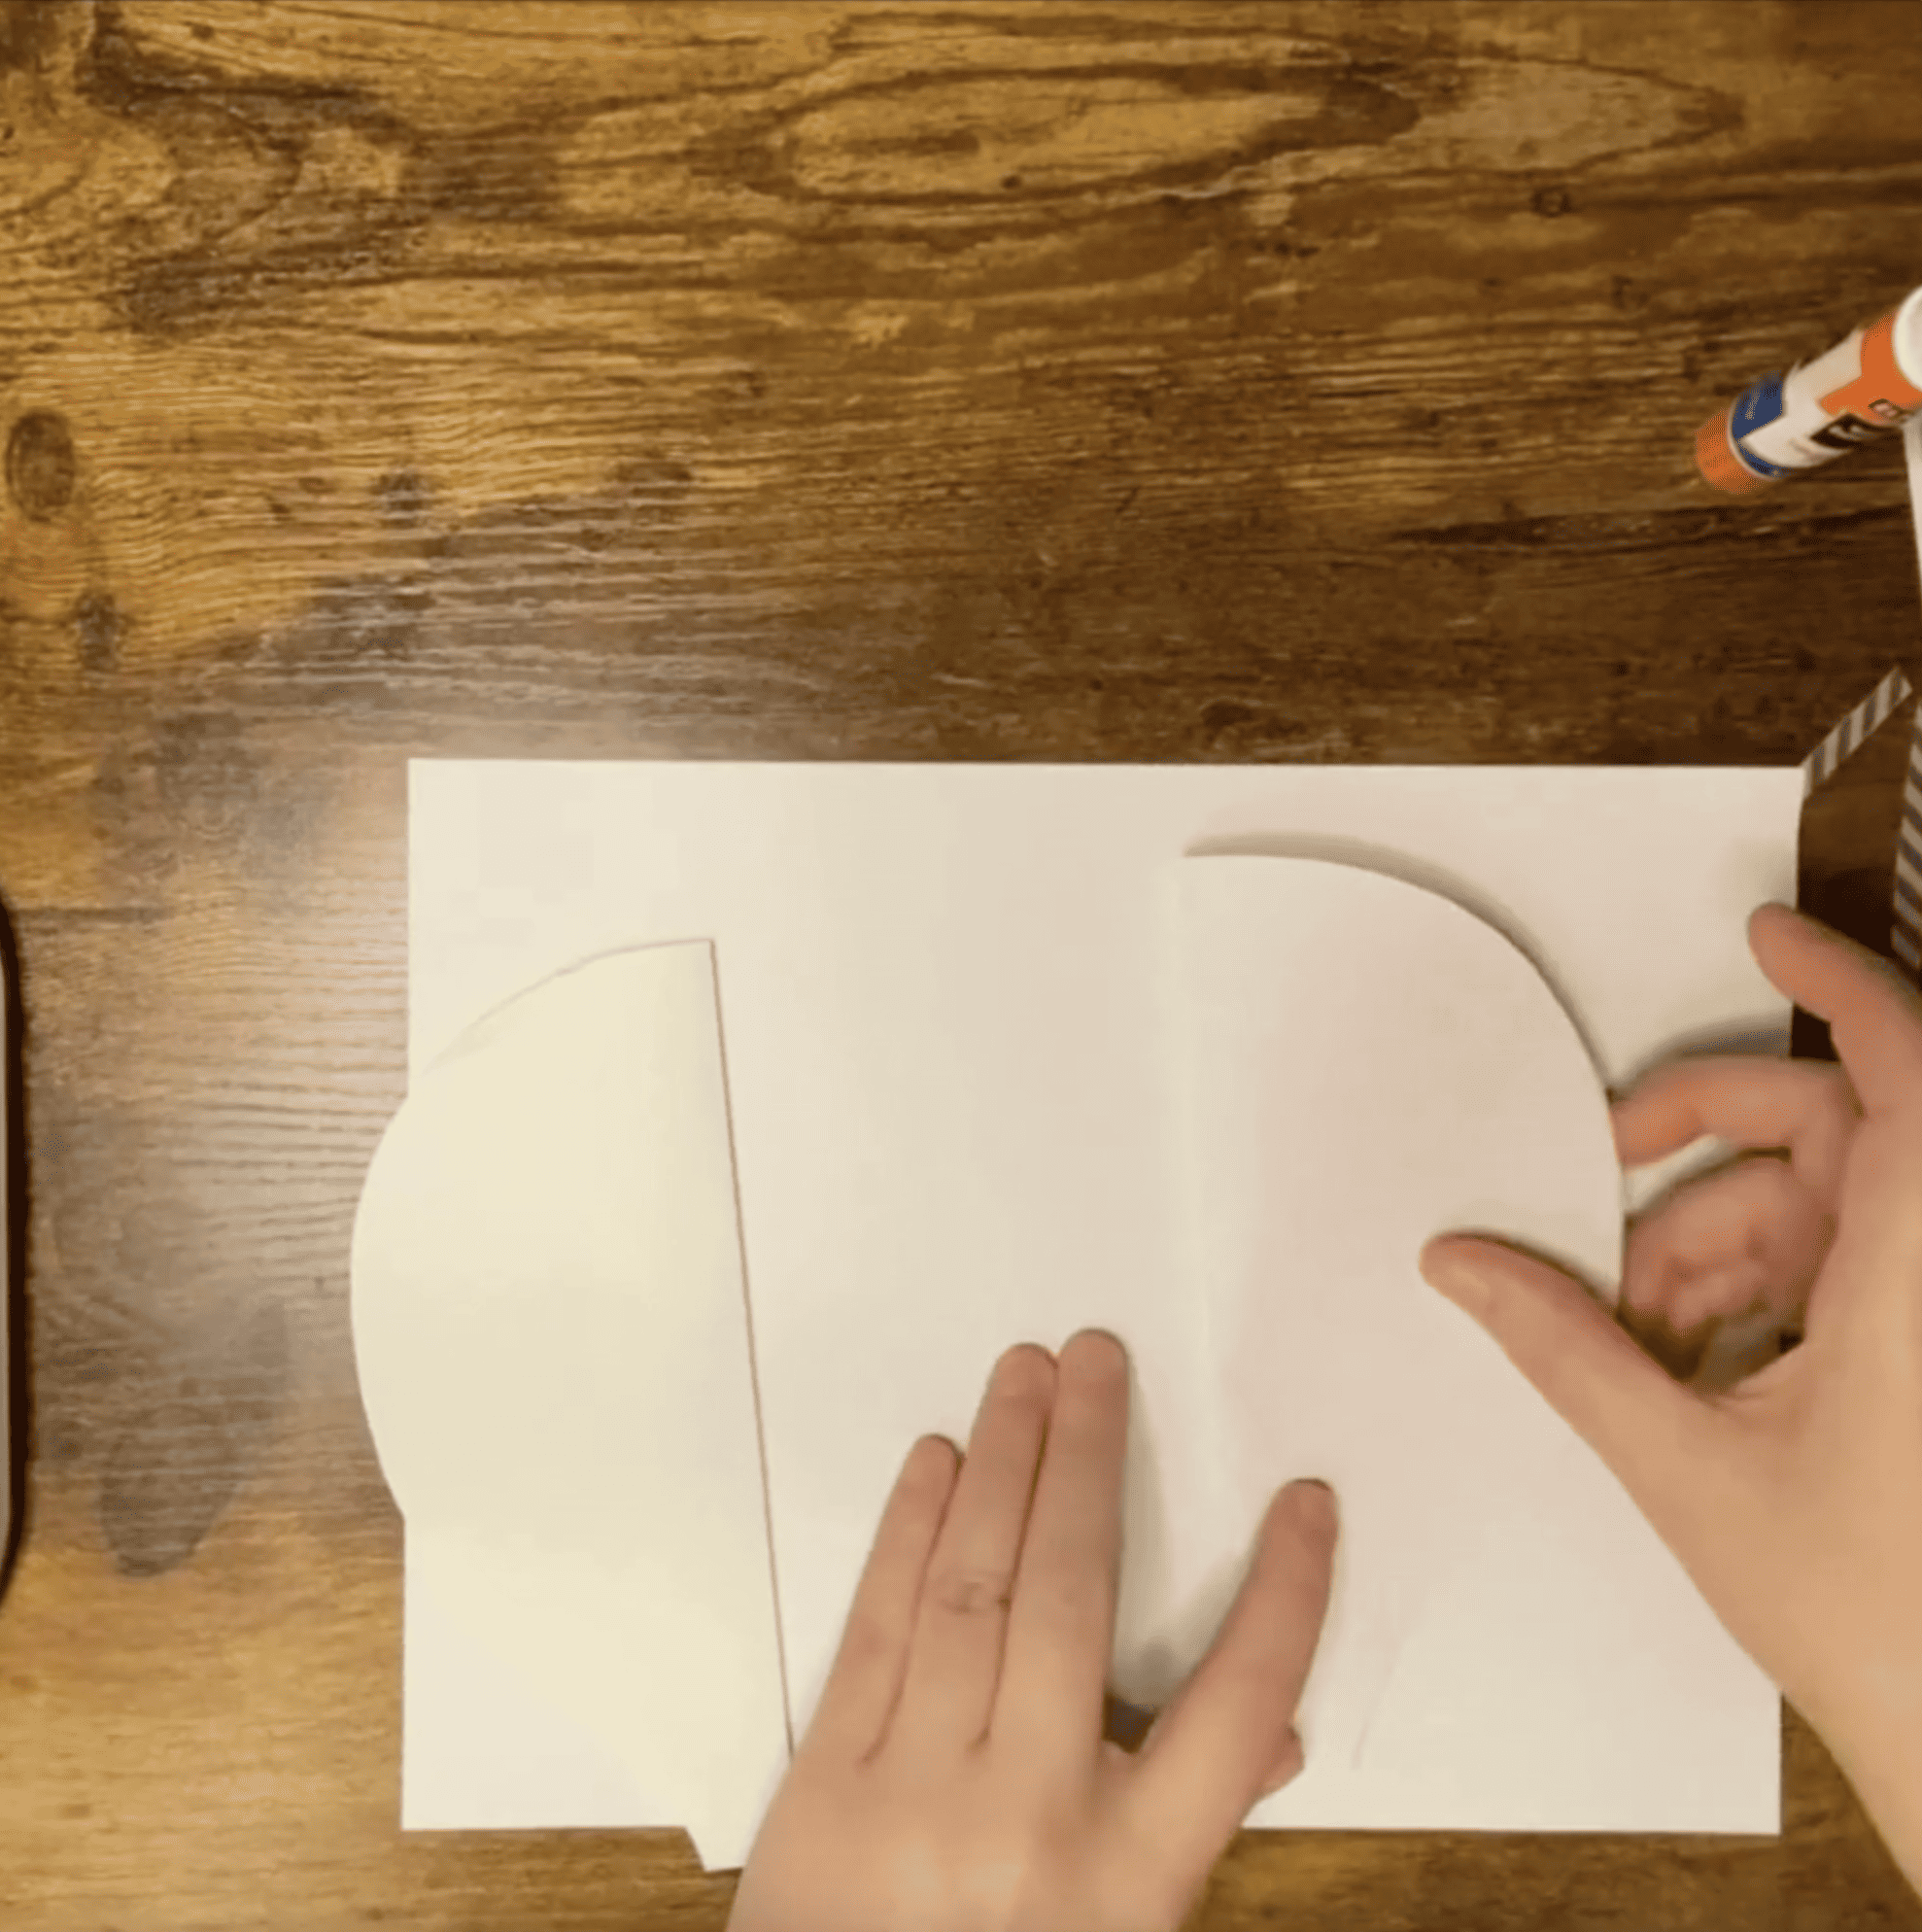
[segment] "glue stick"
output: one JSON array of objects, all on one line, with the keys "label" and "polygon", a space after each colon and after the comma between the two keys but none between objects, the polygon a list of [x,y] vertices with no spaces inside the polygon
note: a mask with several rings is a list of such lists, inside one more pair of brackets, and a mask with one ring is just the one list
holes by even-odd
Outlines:
[{"label": "glue stick", "polygon": [[1809,362],[1757,382],[1697,432],[1697,466],[1705,482],[1728,494],[1748,494],[1793,472],[1813,468],[1863,443],[1875,440],[1922,407],[1922,287],[1898,305]]}]

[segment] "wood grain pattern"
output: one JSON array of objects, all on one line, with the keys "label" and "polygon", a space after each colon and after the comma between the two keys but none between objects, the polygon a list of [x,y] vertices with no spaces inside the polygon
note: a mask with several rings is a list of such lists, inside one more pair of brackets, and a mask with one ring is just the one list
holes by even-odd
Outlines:
[{"label": "wood grain pattern", "polygon": [[[1922,255],[1922,28],[1905,6],[1775,0],[1015,4],[537,5],[509,0],[13,0],[0,7],[0,859],[25,981],[34,1463],[27,1539],[0,1619],[0,1925],[24,1932],[200,1928],[720,1926],[731,1891],[675,1834],[397,1834],[398,1534],[358,1403],[345,1308],[347,1238],[365,1162],[404,1086],[404,757],[425,755],[1744,763],[1793,761],[1895,661],[1915,663],[1916,572],[1896,453],[1864,452],[1750,504],[1716,500],[1691,477],[1695,426],[1752,378],[1818,349],[1913,286]],[[1827,1753],[1791,1715],[1782,1841],[1243,1835],[1191,1920],[1195,1926],[1806,1928],[1922,1925]],[[1883,944],[1903,714],[1810,808],[1804,902]]]}]

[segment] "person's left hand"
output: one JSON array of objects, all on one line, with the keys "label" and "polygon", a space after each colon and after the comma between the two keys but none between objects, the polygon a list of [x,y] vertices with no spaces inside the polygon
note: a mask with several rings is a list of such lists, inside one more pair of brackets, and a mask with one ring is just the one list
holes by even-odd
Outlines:
[{"label": "person's left hand", "polygon": [[910,1451],[886,1506],[818,1708],[758,1833],[735,1895],[727,1932],[1176,1932],[1253,1803],[1297,1775],[1303,1760],[1292,1721],[1326,1613],[1336,1529],[1332,1494],[1313,1482],[1283,1488],[1266,1510],[1252,1568],[1212,1646],[1133,1756],[1101,1736],[1118,1585],[1128,1375],[1123,1347],[1104,1330],[1081,1330],[1054,1358],[1024,1344],[996,1363],[956,1484],[953,1447],[942,1436],[921,1437]]}]

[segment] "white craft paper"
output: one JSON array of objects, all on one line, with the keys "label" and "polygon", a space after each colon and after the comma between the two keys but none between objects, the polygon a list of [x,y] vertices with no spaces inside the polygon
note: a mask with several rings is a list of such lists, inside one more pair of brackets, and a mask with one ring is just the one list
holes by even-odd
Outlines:
[{"label": "white craft paper", "polygon": [[[1115,1689],[1139,1703],[1163,1702],[1204,1650],[1244,1570],[1259,1508],[1184,1244],[1180,890],[1184,853],[1273,848],[1393,872],[1482,915],[1550,972],[1596,1068],[1611,1087],[1685,1041],[1785,1046],[1787,1009],[1748,958],[1743,921],[1758,902],[1793,896],[1800,775],[1792,771],[733,766],[419,764],[412,769],[410,1060],[417,1078],[478,1017],[569,964],[622,948],[706,939],[715,953],[793,1736],[811,1714],[887,1490],[914,1437],[935,1429],[963,1443],[993,1360],[1023,1337],[1055,1347],[1087,1323],[1113,1328],[1130,1346],[1134,1377]],[[689,1825],[686,1803],[623,1781],[590,1724],[515,1721],[541,1698],[519,1662],[469,1640],[460,1584],[409,1527],[403,1821],[412,1826],[552,1822]],[[1369,1815],[1352,1784],[1334,1823],[1740,1832],[1778,1830],[1776,1695],[1724,1637],[1708,1634],[1719,1674],[1709,1696],[1679,1682],[1627,1786],[1579,1785],[1586,1742],[1570,1728],[1530,1741],[1563,1767],[1518,1789],[1499,1754],[1403,1777]],[[1381,1775],[1390,1742],[1435,1734],[1418,1691],[1431,1666],[1471,1679],[1524,1668],[1545,1711],[1567,1702],[1568,1645],[1492,1655],[1458,1594],[1426,1586],[1359,1755]],[[1624,1586],[1637,1670],[1663,1682],[1685,1677],[1703,1645],[1699,1606],[1676,1604],[1659,1544]],[[1555,1576],[1580,1577],[1582,1553],[1610,1547],[1623,1520],[1605,1482],[1577,1483],[1544,1536],[1572,1553]],[[752,1833],[696,1836],[704,1864],[739,1864]],[[672,1669],[645,1630],[633,1633],[636,1671]],[[1317,1708],[1331,1736],[1359,1734],[1354,1712]],[[1406,1443],[1379,1442],[1375,1472],[1406,1465]],[[1284,1822],[1285,1792],[1250,1822]],[[1316,1469],[1260,1466],[1271,1485]],[[1563,1791],[1550,1819],[1536,1787]]]}]

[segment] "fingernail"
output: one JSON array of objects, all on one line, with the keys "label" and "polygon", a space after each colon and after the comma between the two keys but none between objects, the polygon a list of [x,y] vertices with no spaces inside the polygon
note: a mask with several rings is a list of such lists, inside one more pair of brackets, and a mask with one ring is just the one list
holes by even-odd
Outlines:
[{"label": "fingernail", "polygon": [[1423,1269],[1425,1280],[1442,1294],[1469,1314],[1479,1316],[1487,1310],[1492,1298],[1492,1290],[1484,1278],[1468,1266],[1459,1261],[1443,1259],[1425,1263]]},{"label": "fingernail", "polygon": [[1336,1499],[1330,1486],[1320,1479],[1302,1479],[1289,1485],[1290,1495],[1298,1514],[1312,1527],[1330,1529],[1335,1527],[1337,1516]]}]

